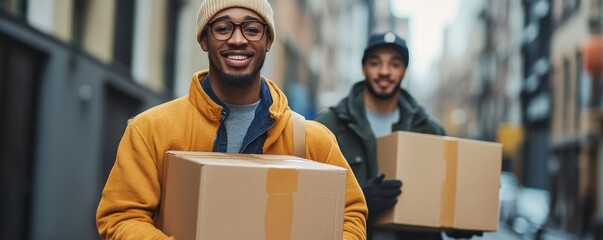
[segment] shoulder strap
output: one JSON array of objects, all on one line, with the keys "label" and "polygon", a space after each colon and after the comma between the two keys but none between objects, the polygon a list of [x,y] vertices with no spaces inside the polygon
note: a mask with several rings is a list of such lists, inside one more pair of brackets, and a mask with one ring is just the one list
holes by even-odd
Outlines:
[{"label": "shoulder strap", "polygon": [[305,117],[296,112],[291,110],[292,133],[293,147],[293,154],[298,157],[303,158],[307,157],[306,156],[305,131]]}]

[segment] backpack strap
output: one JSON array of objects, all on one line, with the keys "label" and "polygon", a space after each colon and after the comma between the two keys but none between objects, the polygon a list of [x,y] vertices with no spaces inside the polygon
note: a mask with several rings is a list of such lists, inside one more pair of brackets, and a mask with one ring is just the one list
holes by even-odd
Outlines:
[{"label": "backpack strap", "polygon": [[293,149],[293,154],[298,157],[302,158],[306,158],[305,130],[306,132],[305,125],[305,117],[296,112],[291,110],[292,135]]}]

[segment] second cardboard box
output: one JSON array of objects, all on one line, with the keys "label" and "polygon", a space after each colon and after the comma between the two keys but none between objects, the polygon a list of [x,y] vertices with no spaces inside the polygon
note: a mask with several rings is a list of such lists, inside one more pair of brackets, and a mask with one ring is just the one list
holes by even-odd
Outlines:
[{"label": "second cardboard box", "polygon": [[382,214],[376,224],[383,228],[398,229],[411,228],[454,229],[485,231],[496,231],[498,227],[499,209],[499,192],[502,154],[502,145],[498,143],[432,135],[398,131],[377,140],[379,172],[384,172],[387,179],[399,179],[403,181],[402,193],[398,199],[398,203],[391,209]]}]

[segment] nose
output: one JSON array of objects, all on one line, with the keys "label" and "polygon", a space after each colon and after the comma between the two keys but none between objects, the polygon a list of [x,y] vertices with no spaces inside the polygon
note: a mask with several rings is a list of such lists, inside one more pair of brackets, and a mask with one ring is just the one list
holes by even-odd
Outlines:
[{"label": "nose", "polygon": [[227,43],[230,45],[241,46],[239,45],[244,45],[248,43],[247,39],[244,37],[242,31],[241,26],[235,26],[235,28],[233,31],[232,36],[228,39]]},{"label": "nose", "polygon": [[388,64],[382,64],[379,68],[379,72],[378,70],[379,75],[384,76],[389,76],[391,72],[390,67],[389,68]]}]

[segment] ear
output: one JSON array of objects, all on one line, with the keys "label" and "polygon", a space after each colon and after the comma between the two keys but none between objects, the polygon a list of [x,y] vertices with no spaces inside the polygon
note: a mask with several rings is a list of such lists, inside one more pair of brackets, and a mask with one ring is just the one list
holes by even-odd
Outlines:
[{"label": "ear", "polygon": [[269,52],[271,48],[273,41],[274,41],[272,37],[268,37],[270,38],[267,38],[266,47],[266,52]]},{"label": "ear", "polygon": [[203,51],[207,52],[209,49],[208,50],[207,34],[203,34],[203,32],[201,32],[198,37],[198,41]]}]

